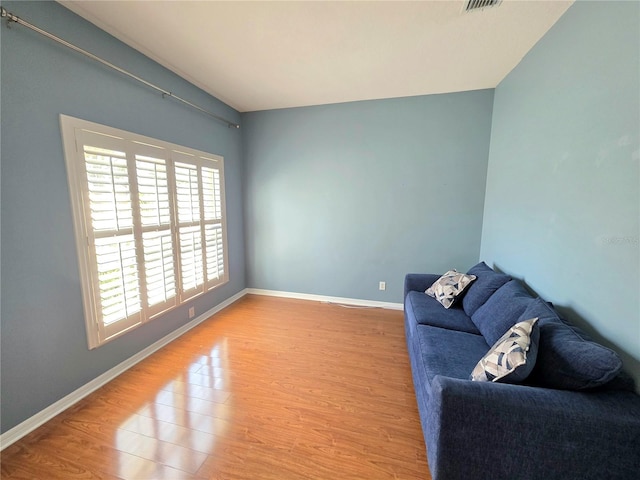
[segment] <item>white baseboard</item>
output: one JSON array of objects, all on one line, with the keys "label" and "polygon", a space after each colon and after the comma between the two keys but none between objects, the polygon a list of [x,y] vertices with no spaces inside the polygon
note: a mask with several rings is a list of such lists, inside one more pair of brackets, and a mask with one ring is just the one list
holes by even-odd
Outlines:
[{"label": "white baseboard", "polygon": [[6,432],[0,435],[0,450],[4,449],[76,403],[147,357],[168,344],[213,315],[248,294],[246,288],[216,306],[137,353],[89,382]]},{"label": "white baseboard", "polygon": [[321,295],[297,293],[293,292],[278,291],[252,288],[247,288],[245,293],[251,294],[298,299],[315,301],[327,303],[333,303],[354,306],[379,308],[397,310],[403,310],[403,304],[401,303],[384,302],[340,297],[334,297]]}]

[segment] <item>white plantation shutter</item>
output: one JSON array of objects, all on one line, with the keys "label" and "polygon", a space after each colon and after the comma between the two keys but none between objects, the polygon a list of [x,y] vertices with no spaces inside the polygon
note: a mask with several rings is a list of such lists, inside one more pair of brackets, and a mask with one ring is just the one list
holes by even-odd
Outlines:
[{"label": "white plantation shutter", "polygon": [[[183,279],[182,290],[182,298],[185,299],[199,293],[204,282],[202,239],[200,224],[200,202],[199,173],[196,165],[180,162],[174,162],[178,217],[179,253],[181,273]],[[190,159],[185,155],[178,153],[174,153],[174,157]]]},{"label": "white plantation shutter", "polygon": [[221,189],[220,176],[220,169],[211,167],[202,167],[202,173],[204,216],[204,230],[206,261],[206,278],[208,282],[214,282],[224,276],[224,253],[223,238]]},{"label": "white plantation shutter", "polygon": [[61,120],[80,266],[89,347],[93,348],[227,281],[223,158],[69,117],[61,116]]},{"label": "white plantation shutter", "polygon": [[98,325],[101,336],[107,338],[120,331],[124,331],[141,322],[141,306],[140,283],[135,241],[133,233],[133,205],[129,179],[128,161],[122,143],[112,138],[88,132],[82,132],[79,136],[81,140],[86,192],[89,219],[91,227],[87,232],[87,242],[95,260],[94,280],[99,301],[96,309]]},{"label": "white plantation shutter", "polygon": [[[142,245],[147,303],[150,316],[156,315],[176,305],[177,299],[176,295],[175,258],[171,219],[171,203],[167,160],[159,157],[168,153],[163,149],[156,152],[136,153],[136,179],[140,216],[140,228],[142,232]],[[151,146],[135,145],[136,151],[140,152],[141,149],[152,150]]]},{"label": "white plantation shutter", "polygon": [[224,266],[225,250],[223,243],[223,219],[221,175],[221,162],[215,159],[194,155],[189,155],[179,151],[174,151],[170,154],[174,160],[177,207],[180,267],[183,280],[181,296],[183,300],[203,291],[211,289],[225,280],[225,270]]}]

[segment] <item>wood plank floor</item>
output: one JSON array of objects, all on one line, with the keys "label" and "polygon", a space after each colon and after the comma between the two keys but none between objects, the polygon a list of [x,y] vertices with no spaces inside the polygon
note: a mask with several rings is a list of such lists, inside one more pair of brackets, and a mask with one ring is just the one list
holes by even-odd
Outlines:
[{"label": "wood plank floor", "polygon": [[324,303],[248,295],[151,356],[2,452],[1,479],[218,479],[430,479],[404,337],[402,311],[348,308]]}]

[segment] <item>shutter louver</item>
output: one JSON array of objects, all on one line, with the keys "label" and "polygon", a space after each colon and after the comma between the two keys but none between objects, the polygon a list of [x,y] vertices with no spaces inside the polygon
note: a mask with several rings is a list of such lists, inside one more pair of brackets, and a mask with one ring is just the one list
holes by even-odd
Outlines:
[{"label": "shutter louver", "polygon": [[164,160],[136,155],[137,178],[140,206],[141,223],[143,227],[150,226],[170,226],[170,213],[167,171],[166,165]]},{"label": "shutter louver", "polygon": [[176,289],[172,240],[170,231],[160,231],[156,232],[147,232],[143,233],[143,244],[145,268],[147,287],[148,306],[152,306],[164,303],[174,298],[176,294]]},{"label": "shutter louver", "polygon": [[204,209],[204,217],[205,221],[210,220],[221,220],[222,214],[220,188],[220,177],[219,170],[206,167],[202,167]]},{"label": "shutter louver", "polygon": [[202,262],[203,261],[202,252],[201,231],[199,226],[194,227],[184,227],[179,229],[181,270],[183,287],[182,285],[183,293],[195,289],[203,284],[204,280]]},{"label": "shutter louver", "polygon": [[93,227],[95,231],[118,230],[132,227],[132,207],[128,179],[127,161],[124,153],[89,146],[85,146],[85,160],[89,197],[89,203]]},{"label": "shutter louver", "polygon": [[99,238],[95,240],[95,245],[102,315],[102,322],[107,326],[141,311],[140,291],[134,239],[133,235],[123,235],[111,238]]},{"label": "shutter louver", "polygon": [[176,163],[175,164],[176,192],[177,196],[178,220],[179,224],[188,223],[199,222],[200,218],[199,187],[198,189],[198,172],[196,166],[183,163]]},{"label": "shutter louver", "polygon": [[207,276],[207,281],[216,280],[224,276],[224,265],[223,244],[222,229],[221,225],[205,225],[205,232],[206,254]]}]

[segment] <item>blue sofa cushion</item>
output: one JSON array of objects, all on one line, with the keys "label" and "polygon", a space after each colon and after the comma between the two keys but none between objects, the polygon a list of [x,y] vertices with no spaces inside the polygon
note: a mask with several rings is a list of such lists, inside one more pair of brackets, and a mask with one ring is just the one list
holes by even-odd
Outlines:
[{"label": "blue sofa cushion", "polygon": [[422,364],[429,385],[436,375],[468,380],[470,372],[487,351],[489,347],[481,335],[462,332],[425,325],[418,325],[417,330],[420,346]]},{"label": "blue sofa cushion", "polygon": [[424,293],[434,298],[445,308],[450,308],[461,295],[464,290],[477,278],[473,275],[470,275],[458,272],[455,270],[449,270],[431,285]]},{"label": "blue sofa cushion", "polygon": [[498,289],[471,317],[473,322],[484,337],[489,345],[495,344],[500,337],[510,328],[517,323],[521,315],[533,300],[533,298],[525,289],[521,282],[515,280],[511,280]]},{"label": "blue sofa cushion", "polygon": [[489,381],[505,383],[519,383],[526,379],[533,369],[537,355],[539,335],[538,318],[531,318],[517,323],[507,331],[478,363],[470,375],[470,379],[474,381]]},{"label": "blue sofa cushion", "polygon": [[433,298],[421,292],[411,291],[407,295],[405,301],[405,309],[409,315],[413,317],[416,323],[476,334],[480,334],[479,330],[467,315],[462,308],[455,306],[446,310]]},{"label": "blue sofa cushion", "polygon": [[539,317],[540,331],[540,337],[537,361],[531,376],[528,381],[535,385],[559,389],[574,390],[584,390],[596,388],[604,385],[618,375],[622,367],[622,362],[619,356],[613,351],[595,342],[588,340],[581,335],[578,328],[567,325],[550,305],[540,298],[533,301],[521,317],[534,316]]},{"label": "blue sofa cushion", "polygon": [[472,316],[480,306],[482,306],[493,294],[497,290],[512,278],[507,275],[497,273],[483,262],[481,262],[470,269],[466,274],[474,275],[478,278],[468,287],[462,299],[462,306],[467,315]]}]

